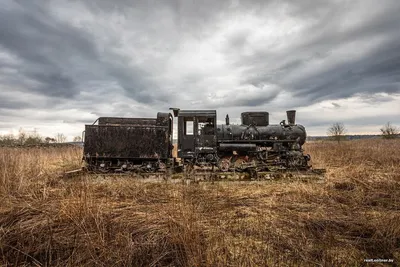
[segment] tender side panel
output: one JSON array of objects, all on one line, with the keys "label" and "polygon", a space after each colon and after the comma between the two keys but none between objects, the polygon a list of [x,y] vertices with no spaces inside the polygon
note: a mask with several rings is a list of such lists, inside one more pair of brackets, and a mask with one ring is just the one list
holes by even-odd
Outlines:
[{"label": "tender side panel", "polygon": [[161,126],[131,125],[121,125],[117,126],[113,125],[85,125],[85,140],[84,153],[87,157],[88,153],[92,157],[121,158],[138,158],[156,159],[158,158],[165,159],[170,157],[170,151],[169,127]]},{"label": "tender side panel", "polygon": [[108,117],[100,117],[98,121],[99,125],[156,125],[156,119],[146,118],[128,118]]}]

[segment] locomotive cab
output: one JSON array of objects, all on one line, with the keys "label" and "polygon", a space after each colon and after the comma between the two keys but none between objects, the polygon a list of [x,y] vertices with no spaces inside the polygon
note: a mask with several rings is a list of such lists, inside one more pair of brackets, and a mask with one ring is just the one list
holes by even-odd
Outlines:
[{"label": "locomotive cab", "polygon": [[178,157],[187,161],[191,161],[194,163],[200,164],[208,162],[213,162],[216,158],[216,147],[217,141],[216,134],[217,130],[216,123],[216,110],[179,110],[176,115],[178,116]]}]

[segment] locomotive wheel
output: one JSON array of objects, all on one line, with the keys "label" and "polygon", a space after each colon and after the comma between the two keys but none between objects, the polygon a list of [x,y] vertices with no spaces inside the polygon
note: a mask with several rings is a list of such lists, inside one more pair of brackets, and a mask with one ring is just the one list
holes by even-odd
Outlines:
[{"label": "locomotive wheel", "polygon": [[234,164],[235,170],[239,171],[243,171],[244,167],[243,169],[243,164],[247,161],[243,158],[237,158],[234,162]]},{"label": "locomotive wheel", "polygon": [[223,158],[225,159],[221,159],[218,164],[219,169],[223,172],[225,172],[229,171],[230,165],[230,159],[228,158]]},{"label": "locomotive wheel", "polygon": [[159,170],[164,171],[167,169],[166,166],[166,164],[162,162],[160,162],[158,166]]}]

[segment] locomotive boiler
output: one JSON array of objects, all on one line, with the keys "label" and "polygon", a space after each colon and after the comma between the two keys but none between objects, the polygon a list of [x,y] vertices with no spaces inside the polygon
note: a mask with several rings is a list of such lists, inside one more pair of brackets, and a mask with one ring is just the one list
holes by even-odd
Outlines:
[{"label": "locomotive boiler", "polygon": [[241,114],[242,125],[229,125],[229,116],[226,117],[226,125],[218,125],[217,136],[221,142],[229,140],[245,140],[250,142],[254,140],[265,140],[267,144],[269,140],[297,140],[297,137],[300,145],[304,145],[306,138],[306,132],[304,126],[295,124],[295,111],[291,110],[287,111],[288,123],[286,124],[285,120],[281,121],[280,124],[274,125],[269,124],[269,112],[245,112]]},{"label": "locomotive boiler", "polygon": [[302,145],[306,142],[306,131],[304,127],[295,123],[296,110],[289,110],[287,113],[287,122],[283,120],[278,124],[269,124],[269,112],[245,112],[241,114],[241,125],[230,125],[229,118],[227,114],[225,125],[217,125],[218,152],[220,160],[219,165],[222,170],[227,170],[233,167],[237,170],[243,169],[251,166],[255,166],[259,169],[266,170],[276,167],[303,169],[308,167],[307,162],[311,157],[308,155],[303,155]]}]

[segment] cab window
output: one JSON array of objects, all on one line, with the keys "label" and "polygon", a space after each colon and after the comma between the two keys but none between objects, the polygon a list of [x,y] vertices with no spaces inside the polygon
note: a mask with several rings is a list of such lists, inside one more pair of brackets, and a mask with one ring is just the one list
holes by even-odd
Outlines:
[{"label": "cab window", "polygon": [[193,135],[194,131],[194,123],[193,119],[185,119],[184,128],[185,132],[184,130],[185,135]]},{"label": "cab window", "polygon": [[199,119],[198,117],[198,135],[215,135],[215,127],[214,118],[204,118],[200,117]]}]

